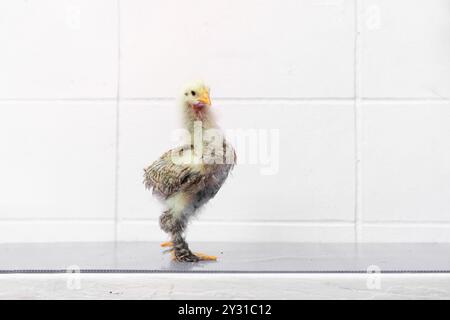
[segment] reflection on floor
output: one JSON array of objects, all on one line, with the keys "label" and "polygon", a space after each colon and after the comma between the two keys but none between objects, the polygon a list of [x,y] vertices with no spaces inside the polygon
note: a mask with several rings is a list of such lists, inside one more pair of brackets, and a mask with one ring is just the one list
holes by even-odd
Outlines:
[{"label": "reflection on floor", "polygon": [[192,243],[191,247],[194,252],[198,251],[218,256],[218,262],[184,263],[176,263],[171,260],[170,254],[164,254],[158,243],[138,242],[123,242],[119,243],[74,243],[6,244],[0,245],[0,272],[6,273],[15,272],[66,272],[70,270],[86,272],[148,272],[175,273],[180,272],[211,273],[256,273],[260,272],[275,273],[308,273],[357,272],[361,273],[372,272],[450,272],[450,244],[357,244],[269,243]]}]

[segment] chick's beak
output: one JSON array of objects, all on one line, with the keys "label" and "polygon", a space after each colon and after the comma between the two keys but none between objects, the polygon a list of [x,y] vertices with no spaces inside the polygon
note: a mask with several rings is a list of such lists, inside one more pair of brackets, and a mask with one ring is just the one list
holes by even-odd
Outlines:
[{"label": "chick's beak", "polygon": [[200,95],[198,99],[199,102],[205,105],[210,106],[211,104],[210,98],[209,96],[209,92],[207,91],[203,91]]}]

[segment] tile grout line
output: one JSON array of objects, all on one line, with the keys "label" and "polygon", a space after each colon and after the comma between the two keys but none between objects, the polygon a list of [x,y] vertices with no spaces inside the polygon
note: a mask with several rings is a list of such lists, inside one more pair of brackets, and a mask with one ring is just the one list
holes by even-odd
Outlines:
[{"label": "tile grout line", "polygon": [[[119,99],[120,102],[173,102],[177,99],[170,97],[119,97],[96,97],[74,98],[32,98],[28,99],[22,98],[13,99],[7,98],[0,98],[0,104],[9,103],[28,103],[33,102],[37,103],[54,102],[68,103],[73,102],[115,102]],[[272,103],[349,103],[354,102],[354,98],[324,97],[239,97],[215,97],[214,101],[225,102]],[[359,97],[359,102],[370,103],[427,103],[437,104],[442,103],[448,104],[450,99],[446,98],[408,97],[381,97],[377,98]]]},{"label": "tile grout line", "polygon": [[355,0],[355,30],[354,59],[354,121],[355,123],[354,127],[355,151],[355,204],[354,209],[355,231],[355,243],[358,243],[362,241],[362,192],[361,188],[362,182],[361,159],[362,136],[361,135],[362,124],[361,95],[361,28],[360,5],[359,0]]},{"label": "tile grout line", "polygon": [[[342,225],[349,226],[353,226],[354,222],[353,220],[349,221],[326,221],[302,220],[294,221],[290,220],[284,221],[280,220],[274,221],[240,220],[205,220],[203,221],[196,221],[196,226],[207,225],[211,224],[224,225],[249,225],[265,225],[269,226],[280,225],[286,225],[290,226],[295,225],[328,225],[337,226]],[[159,224],[159,221],[157,219],[137,218],[125,218],[120,221],[120,223],[152,223]]]},{"label": "tile grout line", "polygon": [[[313,220],[300,220],[296,221],[292,220],[277,220],[273,221],[267,220],[205,220],[203,221],[196,221],[196,226],[211,225],[211,224],[218,225],[265,225],[269,226],[278,225],[297,225],[350,226],[354,226],[354,220],[333,221]],[[40,223],[44,224],[51,223],[60,223],[64,224],[81,223],[105,224],[114,223],[114,219],[104,218],[68,218],[64,219],[52,218],[4,218],[0,219],[0,225],[4,224],[19,223],[17,224],[30,223]],[[417,220],[409,220],[403,221],[387,220],[385,221],[370,221],[362,222],[361,225],[369,227],[396,227],[400,228],[421,227],[431,227],[450,228],[450,221],[442,220],[421,221]],[[150,223],[159,224],[158,219],[142,218],[125,218],[120,221],[120,223]]]},{"label": "tile grout line", "polygon": [[[208,220],[206,221],[196,221],[196,226],[213,225],[263,225],[272,226],[276,225],[297,226],[309,226],[313,225],[320,226],[329,226],[333,227],[344,226],[354,226],[354,221],[315,221],[311,220],[287,221],[254,221],[250,220],[228,221],[221,220],[217,221],[213,220]],[[431,228],[435,227],[450,228],[450,221],[386,221],[374,222],[370,221],[368,222],[362,222],[361,225],[372,227],[391,227],[393,226],[401,228],[420,227],[426,227]],[[155,219],[135,218],[130,218],[124,219],[119,222],[125,224],[134,223],[149,223],[158,225],[159,221]]]},{"label": "tile grout line", "polygon": [[118,240],[118,203],[119,191],[118,193],[119,185],[119,149],[120,127],[120,91],[121,61],[120,50],[121,46],[120,41],[120,0],[117,0],[117,56],[117,75],[116,98],[116,120],[115,129],[116,133],[115,150],[115,170],[114,203],[114,230],[113,235],[115,244]]}]

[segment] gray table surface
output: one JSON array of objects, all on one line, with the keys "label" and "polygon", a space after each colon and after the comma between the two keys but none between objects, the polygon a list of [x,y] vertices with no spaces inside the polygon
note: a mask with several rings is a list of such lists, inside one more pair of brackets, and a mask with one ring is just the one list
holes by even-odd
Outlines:
[{"label": "gray table surface", "polygon": [[176,263],[171,260],[170,254],[164,254],[158,243],[148,242],[128,242],[112,243],[56,243],[26,244],[0,244],[0,273],[21,272],[65,272],[79,269],[83,272],[206,272],[243,273],[252,272],[295,273],[322,272],[326,273],[339,272],[367,272],[369,267],[388,273],[393,272],[450,272],[450,244],[428,244],[420,243],[398,244],[331,244],[295,243],[191,243],[193,252],[198,251],[218,256],[218,262]]}]

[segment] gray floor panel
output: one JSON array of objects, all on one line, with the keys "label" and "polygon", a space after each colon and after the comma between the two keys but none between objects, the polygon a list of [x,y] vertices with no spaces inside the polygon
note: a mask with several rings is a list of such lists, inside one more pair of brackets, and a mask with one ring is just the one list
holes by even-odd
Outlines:
[{"label": "gray floor panel", "polygon": [[411,244],[353,244],[271,243],[191,243],[192,250],[215,255],[219,258],[217,262],[185,263],[172,262],[169,254],[164,254],[158,243],[144,242],[124,242],[120,243],[63,243],[41,244],[0,244],[0,273],[17,272],[62,272],[79,269],[83,272],[228,272],[253,272],[296,273],[319,272],[366,272],[370,266],[376,270],[387,273],[392,272],[450,272],[450,244],[427,244],[421,243]]}]

